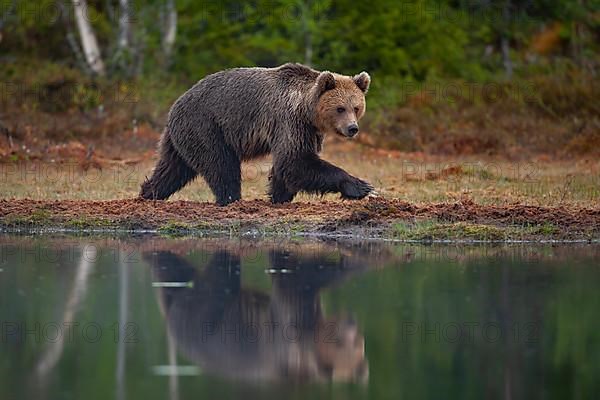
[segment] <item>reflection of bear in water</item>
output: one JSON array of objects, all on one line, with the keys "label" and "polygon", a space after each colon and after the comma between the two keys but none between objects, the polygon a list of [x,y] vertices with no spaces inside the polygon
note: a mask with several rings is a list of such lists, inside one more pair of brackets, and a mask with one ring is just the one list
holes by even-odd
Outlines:
[{"label": "reflection of bear in water", "polygon": [[277,251],[270,252],[272,295],[242,288],[240,282],[240,258],[225,251],[220,251],[213,255],[202,273],[182,258],[170,252],[146,253],[145,258],[152,263],[155,279],[166,282],[194,282],[187,288],[161,288],[159,294],[161,308],[167,321],[169,332],[181,352],[208,373],[236,379],[258,380],[367,381],[368,367],[364,355],[364,339],[358,331],[356,323],[348,318],[326,318],[322,312],[319,296],[319,290],[338,281],[350,272],[357,269],[347,256],[336,259]]}]

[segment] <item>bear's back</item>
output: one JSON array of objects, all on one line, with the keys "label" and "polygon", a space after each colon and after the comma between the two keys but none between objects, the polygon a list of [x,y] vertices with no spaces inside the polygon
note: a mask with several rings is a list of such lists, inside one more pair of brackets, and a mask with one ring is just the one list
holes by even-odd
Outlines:
[{"label": "bear's back", "polygon": [[309,115],[298,115],[299,105],[308,99],[310,90],[319,73],[301,64],[286,64],[275,68],[234,68],[214,73],[203,78],[177,100],[171,110],[167,127],[171,133],[175,146],[180,149],[193,146],[194,142],[188,135],[213,137],[221,135],[236,152],[241,159],[248,159],[266,154],[272,150],[273,140],[277,140],[283,126],[299,123],[308,119]]},{"label": "bear's back", "polygon": [[202,79],[188,91],[193,95],[212,100],[209,104],[217,105],[220,110],[226,109],[230,106],[238,105],[248,107],[253,103],[265,106],[277,104],[278,100],[285,100],[290,90],[308,92],[318,76],[318,72],[301,64],[288,63],[276,68],[263,68],[259,67],[241,68],[233,68],[211,74]]}]

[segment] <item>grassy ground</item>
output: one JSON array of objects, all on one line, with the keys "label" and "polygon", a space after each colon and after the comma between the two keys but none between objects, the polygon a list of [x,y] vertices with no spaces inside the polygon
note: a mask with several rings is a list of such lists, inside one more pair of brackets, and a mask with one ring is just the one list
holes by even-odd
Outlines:
[{"label": "grassy ground", "polygon": [[[414,153],[403,153],[371,149],[360,144],[347,142],[333,142],[326,145],[323,157],[374,184],[379,195],[385,198],[396,198],[419,204],[454,201],[468,198],[479,204],[494,205],[507,205],[516,203],[540,206],[557,206],[568,205],[586,207],[598,206],[600,198],[600,160],[590,158],[566,161],[549,161],[543,157],[514,161],[499,158],[455,157],[435,157]],[[26,161],[0,164],[0,177],[3,189],[1,198],[108,200],[134,198],[145,176],[151,173],[154,161],[150,154],[131,163],[116,161],[99,167],[91,165],[86,169],[75,159],[55,163]],[[262,159],[246,163],[243,168],[243,199],[265,199],[271,160]],[[175,200],[213,201],[212,194],[203,180],[199,179],[171,198]],[[296,201],[321,201],[320,197],[300,195]],[[338,195],[327,195],[325,199],[334,200]]]},{"label": "grassy ground", "polygon": [[454,157],[434,157],[421,154],[377,150],[358,143],[334,141],[327,144],[323,157],[373,183],[377,191],[377,198],[356,202],[340,201],[337,194],[322,197],[299,195],[290,206],[273,206],[267,201],[266,190],[270,165],[270,159],[259,160],[243,165],[243,201],[226,208],[214,207],[212,194],[202,179],[198,179],[166,202],[146,202],[135,200],[140,183],[151,171],[154,159],[151,151],[133,160],[109,160],[97,157],[84,162],[79,159],[58,159],[56,163],[31,161],[0,164],[3,190],[0,202],[0,228],[6,230],[58,228],[79,231],[86,230],[151,229],[165,235],[190,235],[213,233],[236,235],[249,233],[265,235],[278,234],[292,235],[308,233],[392,238],[403,240],[477,240],[488,241],[552,239],[557,240],[600,240],[600,161],[582,158],[576,161],[549,161],[543,157],[517,161],[496,158]]}]

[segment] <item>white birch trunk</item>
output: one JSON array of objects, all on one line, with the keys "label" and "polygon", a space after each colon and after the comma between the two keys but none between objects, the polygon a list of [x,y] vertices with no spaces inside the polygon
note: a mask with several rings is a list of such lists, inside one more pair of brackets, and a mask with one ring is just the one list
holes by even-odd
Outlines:
[{"label": "white birch trunk", "polygon": [[312,66],[313,47],[312,42],[312,36],[311,27],[309,22],[309,18],[311,18],[311,6],[309,2],[302,0],[300,3],[302,19],[302,25],[304,36],[304,63],[308,66]]},{"label": "white birch trunk", "polygon": [[105,75],[105,67],[101,57],[97,40],[89,21],[88,8],[86,0],[74,0],[73,2],[74,12],[79,32],[83,50],[86,61],[92,71],[97,74],[102,76]]},{"label": "white birch trunk", "polygon": [[119,27],[118,48],[121,50],[128,50],[129,48],[131,25],[129,2],[128,0],[119,0],[120,7],[119,14]]},{"label": "white birch trunk", "polygon": [[[87,285],[89,277],[93,271],[94,266],[97,258],[97,250],[94,245],[88,244],[83,246],[81,255],[72,287],[66,302],[62,317],[62,323],[61,327],[68,329],[74,329],[73,327],[75,322],[74,318],[79,307],[85,298],[87,291]],[[71,335],[61,334],[56,341],[51,342],[37,363],[37,372],[41,378],[47,377],[49,373],[56,365],[62,356],[66,337]]]},{"label": "white birch trunk", "polygon": [[117,347],[116,389],[116,400],[122,400],[126,399],[125,391],[126,381],[125,377],[126,371],[126,354],[127,334],[129,303],[129,270],[130,266],[126,261],[127,254],[124,250],[119,250],[119,318],[118,329],[119,331]]},{"label": "white birch trunk", "polygon": [[167,60],[171,56],[174,44],[176,40],[177,26],[177,13],[175,5],[175,0],[167,0],[166,10],[165,27],[163,37],[163,52]]}]

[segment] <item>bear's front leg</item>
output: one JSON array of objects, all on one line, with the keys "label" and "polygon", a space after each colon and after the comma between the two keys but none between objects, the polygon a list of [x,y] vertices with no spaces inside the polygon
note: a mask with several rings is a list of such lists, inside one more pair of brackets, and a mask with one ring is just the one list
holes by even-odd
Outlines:
[{"label": "bear's front leg", "polygon": [[279,176],[285,182],[285,186],[290,193],[295,193],[299,191],[303,191],[322,194],[340,192],[343,199],[361,199],[365,197],[373,191],[373,187],[368,183],[349,174],[340,168],[329,163],[321,159],[315,154],[306,154],[291,160],[276,160],[274,167],[274,171],[273,176]]},{"label": "bear's front leg", "polygon": [[276,204],[291,202],[295,196],[296,192],[292,193],[286,186],[284,178],[273,168],[271,171],[269,178],[269,194],[273,203]]}]

